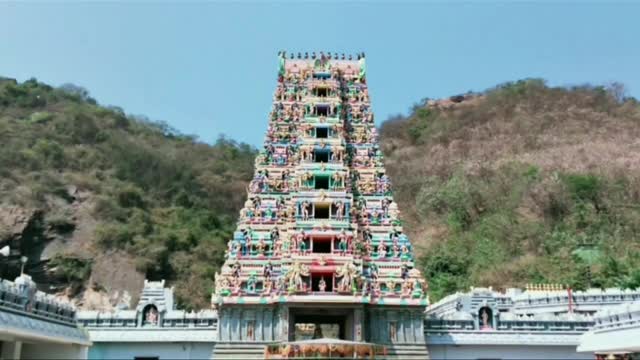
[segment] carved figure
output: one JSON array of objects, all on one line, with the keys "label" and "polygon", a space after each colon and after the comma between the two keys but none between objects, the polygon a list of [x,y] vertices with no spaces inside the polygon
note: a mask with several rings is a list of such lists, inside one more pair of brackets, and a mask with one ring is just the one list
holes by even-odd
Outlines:
[{"label": "carved figure", "polygon": [[320,280],[318,286],[320,292],[325,292],[326,288],[326,283],[323,276]]},{"label": "carved figure", "polygon": [[147,325],[158,325],[158,312],[155,306],[151,305],[145,309],[145,322],[143,322]]},{"label": "carved figure", "polygon": [[309,276],[309,270],[307,266],[297,261],[295,261],[289,269],[285,275],[285,279],[287,280],[288,287],[290,291],[303,291],[304,285],[302,277]]},{"label": "carved figure", "polygon": [[355,266],[352,261],[346,263],[341,267],[336,270],[337,277],[342,277],[338,285],[338,290],[342,292],[348,292],[352,291],[355,286],[355,279],[359,272],[356,266]]}]

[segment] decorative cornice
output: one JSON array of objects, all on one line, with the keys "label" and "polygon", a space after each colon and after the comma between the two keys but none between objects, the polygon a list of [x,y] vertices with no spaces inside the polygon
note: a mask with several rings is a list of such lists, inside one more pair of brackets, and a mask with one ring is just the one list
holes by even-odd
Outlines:
[{"label": "decorative cornice", "polygon": [[0,335],[44,341],[67,344],[91,345],[88,334],[85,329],[75,325],[73,326],[38,319],[15,313],[8,312],[0,310]]},{"label": "decorative cornice", "polygon": [[176,328],[93,328],[89,330],[91,341],[95,342],[120,342],[124,343],[133,342],[209,342],[213,343],[217,337],[217,330],[206,328],[199,329],[195,328],[186,328],[182,329]]},{"label": "decorative cornice", "polygon": [[425,332],[425,336],[427,345],[520,345],[543,346],[557,346],[561,345],[568,346],[578,346],[581,334],[577,332],[567,333],[556,332],[542,333],[518,332],[494,331],[468,331],[430,332]]}]

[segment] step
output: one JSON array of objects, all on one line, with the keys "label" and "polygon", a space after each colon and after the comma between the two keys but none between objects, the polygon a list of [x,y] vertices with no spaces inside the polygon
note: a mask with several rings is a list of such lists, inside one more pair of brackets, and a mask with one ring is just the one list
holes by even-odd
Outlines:
[{"label": "step", "polygon": [[257,359],[264,359],[264,351],[266,343],[217,343],[214,347],[212,354],[212,359],[217,360],[229,360],[233,359],[237,360],[246,359],[250,360]]}]

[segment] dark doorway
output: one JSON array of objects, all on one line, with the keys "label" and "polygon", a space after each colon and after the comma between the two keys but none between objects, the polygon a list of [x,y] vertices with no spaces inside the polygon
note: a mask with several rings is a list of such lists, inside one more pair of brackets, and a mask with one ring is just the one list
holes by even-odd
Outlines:
[{"label": "dark doorway", "polygon": [[329,188],[329,177],[327,176],[315,176],[315,189],[324,189],[328,190]]},{"label": "dark doorway", "polygon": [[331,240],[329,239],[315,239],[314,237],[313,242],[313,253],[331,253]]},{"label": "dark doorway", "polygon": [[316,138],[328,138],[328,128],[324,127],[317,127],[316,130]]},{"label": "dark doorway", "polygon": [[329,162],[329,151],[327,150],[314,150],[314,162],[325,162],[325,163]]},{"label": "dark doorway", "polygon": [[329,107],[325,105],[320,105],[316,106],[316,112],[317,116],[327,116],[328,114]]},{"label": "dark doorway", "polygon": [[329,204],[315,204],[314,217],[316,219],[329,219],[330,217],[330,209]]}]

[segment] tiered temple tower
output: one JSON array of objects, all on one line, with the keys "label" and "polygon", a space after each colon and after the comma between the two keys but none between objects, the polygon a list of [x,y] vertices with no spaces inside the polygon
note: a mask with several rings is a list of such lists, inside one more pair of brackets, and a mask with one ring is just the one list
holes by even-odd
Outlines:
[{"label": "tiered temple tower", "polygon": [[423,321],[426,304],[426,284],[414,264],[413,248],[402,228],[379,146],[367,85],[364,54],[346,57],[335,54],[286,55],[283,51],[279,56],[278,80],[264,146],[255,160],[255,175],[248,190],[248,198],[241,212],[237,230],[228,245],[225,263],[220,274],[216,274],[216,287],[211,302],[219,311],[219,343],[259,344],[297,341],[310,338],[333,337],[351,341],[383,344],[391,348],[404,344],[424,344]]}]

